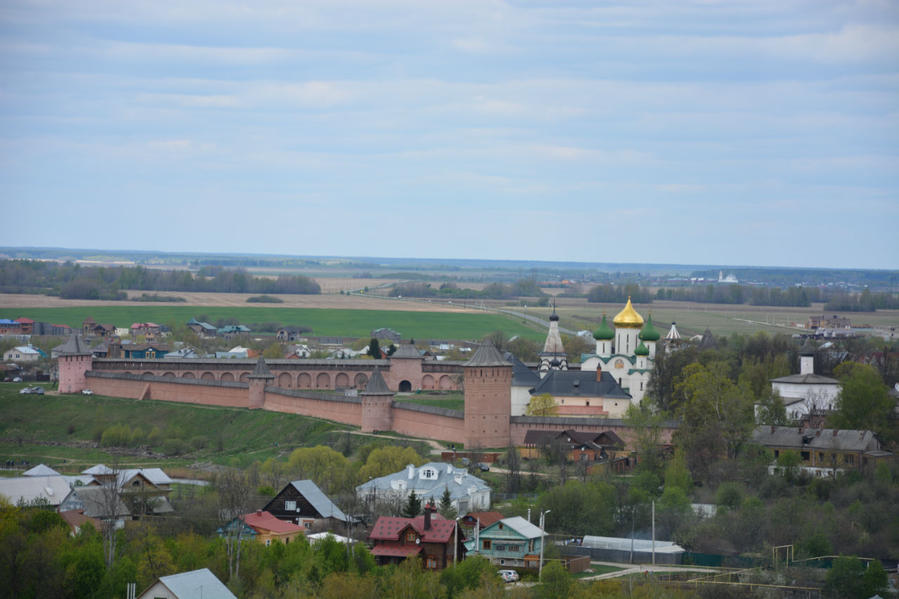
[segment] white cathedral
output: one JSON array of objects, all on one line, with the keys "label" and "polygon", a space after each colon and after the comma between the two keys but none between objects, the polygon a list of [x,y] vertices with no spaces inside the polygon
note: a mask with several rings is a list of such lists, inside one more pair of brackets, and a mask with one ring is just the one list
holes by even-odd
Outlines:
[{"label": "white cathedral", "polygon": [[652,322],[651,315],[645,323],[642,317],[633,307],[629,297],[625,306],[613,319],[614,330],[609,326],[605,315],[593,336],[596,341],[596,354],[584,360],[581,365],[581,371],[607,371],[631,397],[632,403],[639,404],[644,397],[656,354],[656,347],[661,335]]}]

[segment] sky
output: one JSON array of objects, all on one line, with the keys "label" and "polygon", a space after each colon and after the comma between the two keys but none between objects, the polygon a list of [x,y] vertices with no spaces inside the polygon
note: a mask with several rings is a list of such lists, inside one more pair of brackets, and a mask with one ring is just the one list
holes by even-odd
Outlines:
[{"label": "sky", "polygon": [[359,0],[238,1],[234,0],[5,0],[0,6],[0,194],[4,214],[0,245],[208,252],[882,268],[899,268],[899,2],[892,0],[623,0],[619,1]]}]

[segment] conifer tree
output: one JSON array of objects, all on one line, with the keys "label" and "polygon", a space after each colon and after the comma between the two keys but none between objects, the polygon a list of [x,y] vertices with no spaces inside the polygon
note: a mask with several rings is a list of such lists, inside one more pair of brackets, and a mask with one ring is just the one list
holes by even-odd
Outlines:
[{"label": "conifer tree", "polygon": [[443,517],[447,519],[455,519],[457,514],[456,510],[452,505],[452,498],[447,486],[446,485],[441,498],[438,510]]},{"label": "conifer tree", "polygon": [[416,494],[414,489],[410,494],[402,512],[403,517],[411,518],[420,514],[422,506],[420,498]]}]

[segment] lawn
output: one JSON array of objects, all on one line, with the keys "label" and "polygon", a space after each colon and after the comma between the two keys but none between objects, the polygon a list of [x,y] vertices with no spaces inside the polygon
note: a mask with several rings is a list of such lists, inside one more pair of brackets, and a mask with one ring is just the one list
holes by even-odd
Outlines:
[{"label": "lawn", "polygon": [[[18,395],[20,385],[0,384],[0,460],[27,460],[33,463],[43,462],[70,472],[77,471],[100,461],[118,461],[122,465],[182,466],[200,462],[242,466],[274,456],[285,455],[296,447],[339,443],[341,435],[335,431],[349,428],[343,425],[313,418],[264,411],[188,405],[174,403],[76,395]],[[114,425],[127,425],[131,431],[140,429],[139,435],[148,436],[156,429],[156,437],[141,444],[150,448],[150,452],[139,449],[120,450],[99,446],[95,440]],[[164,450],[174,448],[181,450],[177,456]]]},{"label": "lawn", "polygon": [[124,328],[135,322],[154,322],[162,324],[183,324],[193,317],[204,315],[211,321],[234,318],[243,323],[277,322],[286,325],[311,327],[313,336],[367,337],[373,329],[384,327],[399,331],[404,338],[427,339],[478,339],[496,330],[503,330],[508,336],[519,335],[537,340],[543,339],[545,334],[515,318],[496,314],[371,310],[261,307],[174,306],[166,305],[130,306],[88,306],[57,308],[0,308],[0,314],[10,318],[27,317],[35,320],[69,325],[79,330],[83,321],[88,315],[98,322],[111,323]]},{"label": "lawn", "polygon": [[401,395],[395,396],[395,401],[402,402],[413,403],[421,405],[438,407],[461,411],[460,412],[464,411],[464,394],[462,392],[443,395],[439,395],[417,394],[406,396]]}]

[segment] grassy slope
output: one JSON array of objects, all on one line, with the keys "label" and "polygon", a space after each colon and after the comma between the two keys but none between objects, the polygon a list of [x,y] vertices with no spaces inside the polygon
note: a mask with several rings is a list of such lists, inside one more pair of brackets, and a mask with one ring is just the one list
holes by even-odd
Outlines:
[{"label": "grassy slope", "polygon": [[546,335],[518,321],[502,315],[484,314],[297,308],[253,307],[225,307],[152,305],[148,306],[109,306],[58,308],[4,309],[0,306],[0,311],[11,318],[26,317],[36,320],[65,324],[78,328],[86,317],[91,316],[98,322],[109,322],[125,328],[134,322],[149,321],[163,324],[187,322],[190,318],[203,314],[211,320],[222,318],[236,318],[245,323],[279,322],[285,325],[306,326],[312,328],[312,335],[366,337],[373,328],[387,327],[400,331],[403,336],[419,339],[445,338],[450,339],[477,339],[498,329],[506,332],[509,336],[520,335],[538,340]]},{"label": "grassy slope", "polygon": [[[207,446],[179,457],[162,459],[144,455],[122,454],[121,464],[162,465],[184,465],[196,462],[243,465],[287,452],[298,446],[311,446],[334,438],[332,431],[349,427],[321,420],[292,415],[232,408],[218,408],[153,401],[140,401],[95,396],[65,395],[54,396],[18,395],[18,389],[23,385],[0,384],[0,459],[27,459],[33,463],[42,461],[51,465],[64,466],[69,471],[113,459],[106,448],[93,448],[91,443],[97,430],[102,430],[114,424],[127,424],[132,427],[140,426],[146,434],[155,426],[168,436],[176,435],[188,442],[195,437],[202,436],[208,440]],[[39,445],[32,442],[58,442],[66,445]],[[216,450],[220,435],[223,451]],[[25,440],[21,446],[14,440],[20,437]]]}]

